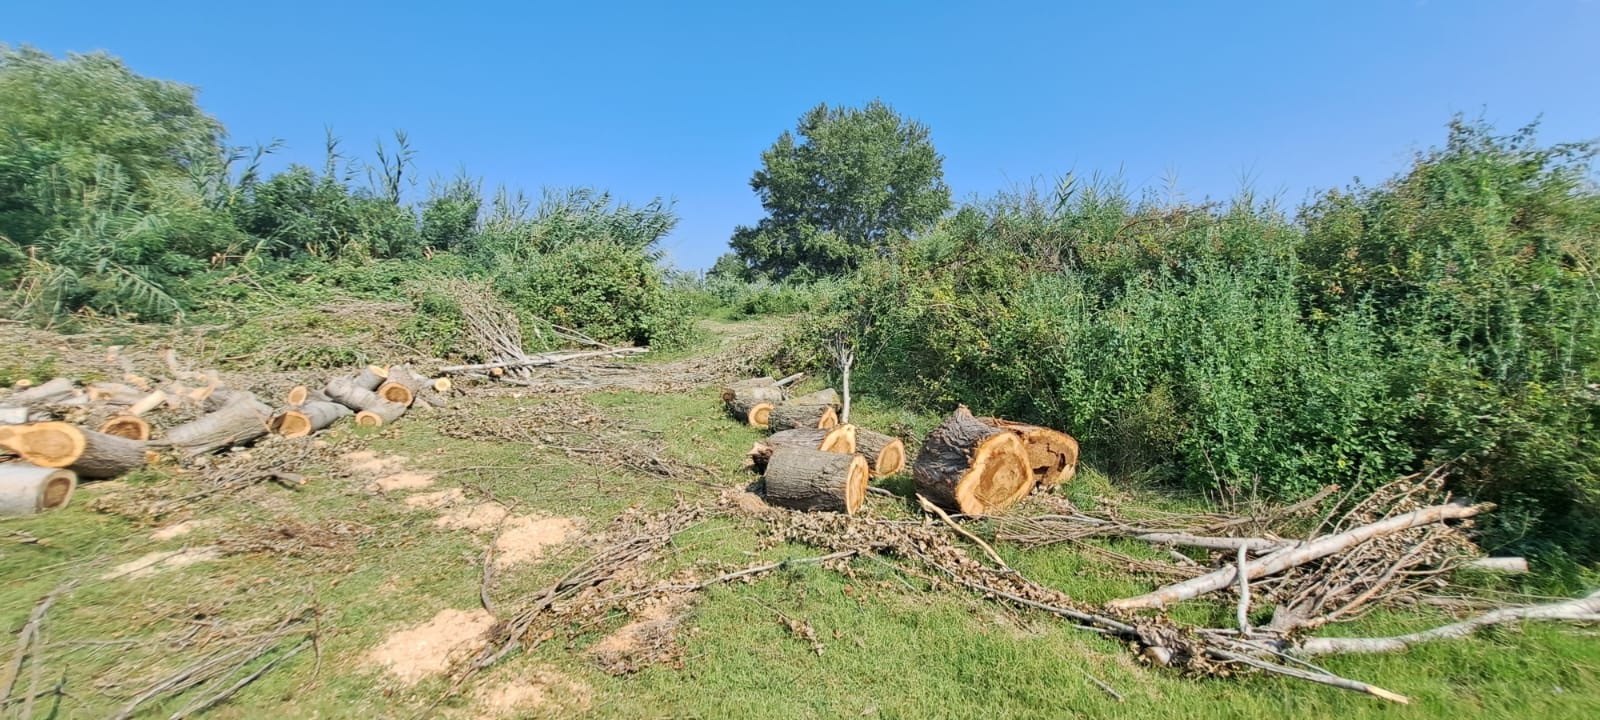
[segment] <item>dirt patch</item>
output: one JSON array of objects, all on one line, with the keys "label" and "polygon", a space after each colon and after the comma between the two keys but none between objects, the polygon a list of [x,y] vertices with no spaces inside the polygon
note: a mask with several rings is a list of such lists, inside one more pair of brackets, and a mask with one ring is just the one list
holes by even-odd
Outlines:
[{"label": "dirt patch", "polygon": [[379,478],[372,484],[372,488],[385,493],[401,490],[411,490],[429,487],[433,485],[436,474],[427,472],[403,471]]},{"label": "dirt patch", "polygon": [[508,520],[501,532],[495,547],[495,567],[506,567],[536,559],[542,556],[548,548],[564,543],[579,528],[579,520],[572,518],[531,518],[518,516]]},{"label": "dirt patch", "polygon": [[476,716],[493,718],[521,716],[532,711],[547,713],[571,712],[586,709],[592,704],[593,697],[591,688],[581,681],[547,666],[542,666],[519,675],[504,683],[486,686],[476,694]]},{"label": "dirt patch", "polygon": [[341,459],[348,471],[354,474],[373,476],[383,476],[403,472],[408,458],[396,455],[386,456],[380,456],[377,452],[369,450],[362,450],[344,454]]},{"label": "dirt patch", "polygon": [[100,577],[101,579],[140,578],[200,562],[215,560],[221,556],[220,548],[207,546],[149,553],[135,560],[119,565]]},{"label": "dirt patch", "polygon": [[218,525],[218,521],[210,519],[203,519],[199,520],[188,520],[171,524],[157,529],[149,537],[155,541],[166,541],[187,535],[194,531]]},{"label": "dirt patch", "polygon": [[450,488],[450,489],[429,493],[415,495],[405,498],[405,504],[410,508],[418,510],[433,510],[455,506],[464,502],[464,491],[460,488]]},{"label": "dirt patch", "polygon": [[444,609],[430,620],[418,626],[392,634],[383,644],[369,653],[367,663],[379,666],[396,679],[406,684],[413,684],[425,678],[446,673],[458,656],[468,653],[495,622],[492,615],[481,609],[466,610]]},{"label": "dirt patch", "polygon": [[635,672],[649,665],[679,662],[683,652],[682,646],[676,641],[677,630],[690,603],[690,598],[684,595],[653,598],[648,605],[636,609],[634,619],[589,648],[588,653],[607,671],[617,675]]},{"label": "dirt patch", "polygon": [[488,502],[467,506],[460,506],[441,516],[434,523],[438,528],[465,530],[476,532],[495,529],[507,516],[509,511],[497,503]]}]

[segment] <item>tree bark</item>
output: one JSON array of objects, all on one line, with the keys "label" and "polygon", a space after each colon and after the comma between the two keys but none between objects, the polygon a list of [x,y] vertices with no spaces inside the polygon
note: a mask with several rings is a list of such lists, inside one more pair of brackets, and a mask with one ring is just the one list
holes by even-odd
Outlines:
[{"label": "tree bark", "polygon": [[837,413],[831,405],[823,404],[804,404],[786,403],[772,408],[768,414],[768,430],[779,431],[801,428],[814,428],[829,429],[838,425],[839,421]]},{"label": "tree bark", "polygon": [[399,403],[385,401],[381,401],[376,404],[357,413],[355,419],[356,425],[364,427],[378,427],[392,423],[401,417],[407,411],[407,406]]},{"label": "tree bark", "polygon": [[891,436],[857,427],[856,432],[856,452],[865,458],[873,477],[883,477],[896,474],[904,470],[906,465],[906,452],[902,440]]},{"label": "tree bark", "polygon": [[0,407],[0,425],[15,425],[27,423],[32,411],[27,407]]},{"label": "tree bark", "polygon": [[869,473],[865,459],[855,454],[841,454],[799,447],[782,447],[773,452],[764,474],[766,499],[770,504],[802,511],[828,511],[854,514],[865,498]]},{"label": "tree bark", "polygon": [[355,376],[341,376],[330,380],[324,390],[325,394],[334,401],[344,405],[354,411],[360,411],[377,405],[384,400],[372,390],[362,387]]},{"label": "tree bark", "polygon": [[1502,623],[1526,620],[1562,620],[1592,622],[1600,620],[1600,591],[1584,598],[1543,605],[1500,609],[1466,620],[1407,635],[1377,638],[1348,638],[1326,637],[1305,639],[1291,649],[1296,655],[1310,655],[1344,653],[1375,653],[1399,651],[1416,644],[1437,640],[1466,637],[1479,628]]},{"label": "tree bark", "polygon": [[944,509],[968,515],[982,515],[1000,511],[1016,503],[1030,492],[1034,482],[1024,445],[1015,433],[993,427],[978,421],[965,406],[961,406],[927,437],[912,468],[917,492]]},{"label": "tree bark", "polygon": [[730,414],[750,426],[760,428],[768,428],[770,415],[774,407],[772,402],[760,400],[740,395],[727,404]]},{"label": "tree bark", "polygon": [[115,477],[147,463],[146,443],[88,430],[64,422],[43,422],[29,425],[11,427],[0,439],[0,443],[18,454],[27,462],[41,467],[66,468],[83,480]]},{"label": "tree bark", "polygon": [[76,488],[77,478],[72,471],[59,468],[47,468],[20,461],[14,461],[0,464],[0,517],[16,517],[36,514],[66,506]]},{"label": "tree bark", "polygon": [[368,365],[352,378],[352,382],[358,387],[368,390],[375,390],[389,379],[389,368],[373,365]]},{"label": "tree bark", "polygon": [[842,425],[831,429],[797,429],[780,432],[755,443],[748,455],[747,464],[758,472],[763,471],[773,453],[779,448],[790,447],[818,450],[841,454],[853,454],[856,449],[856,427],[847,425]]},{"label": "tree bark", "polygon": [[734,382],[722,388],[720,397],[724,403],[729,403],[741,394],[754,393],[766,393],[769,397],[762,397],[763,401],[778,402],[783,401],[783,391],[777,380],[770,377],[758,377]]},{"label": "tree bark", "polygon": [[143,399],[147,393],[127,384],[110,382],[99,382],[88,385],[85,392],[91,402],[98,402],[113,405],[131,405]]},{"label": "tree bark", "polygon": [[[1246,566],[1247,580],[1253,580],[1278,573],[1293,567],[1341,552],[1373,538],[1428,524],[1477,515],[1489,506],[1448,504],[1420,509],[1334,535],[1325,535],[1303,544],[1297,544],[1264,556]],[[1120,609],[1163,607],[1227,587],[1236,579],[1237,568],[1229,566],[1210,573],[1139,596],[1114,600],[1107,606]]]},{"label": "tree bark", "polygon": [[73,382],[65,378],[56,378],[36,386],[16,393],[0,401],[0,406],[15,407],[38,407],[57,403],[72,396],[77,392]]},{"label": "tree bark", "polygon": [[385,400],[392,403],[396,403],[409,407],[415,398],[418,389],[424,380],[412,373],[408,365],[396,365],[390,367],[387,376],[387,381],[378,387],[377,394]]},{"label": "tree bark", "polygon": [[143,419],[133,415],[116,415],[107,420],[97,428],[98,432],[137,441],[148,441],[152,432],[149,423]]},{"label": "tree bark", "polygon": [[273,415],[273,409],[258,400],[253,393],[241,392],[230,395],[229,400],[223,407],[188,423],[169,429],[166,440],[190,456],[205,454],[237,445],[247,444],[267,434],[269,423]]},{"label": "tree bark", "polygon": [[1079,449],[1077,441],[1071,436],[1053,429],[990,417],[981,417],[979,421],[997,428],[1014,432],[1023,441],[1033,475],[1038,487],[1048,490],[1070,479],[1076,474]]},{"label": "tree bark", "polygon": [[296,407],[280,410],[272,420],[272,431],[285,437],[304,437],[327,427],[342,418],[351,415],[352,411],[344,405],[329,401],[311,401]]},{"label": "tree bark", "polygon": [[837,412],[841,410],[842,404],[841,398],[838,392],[831,388],[827,388],[819,391],[791,398],[788,402],[796,404],[823,404],[831,406]]}]

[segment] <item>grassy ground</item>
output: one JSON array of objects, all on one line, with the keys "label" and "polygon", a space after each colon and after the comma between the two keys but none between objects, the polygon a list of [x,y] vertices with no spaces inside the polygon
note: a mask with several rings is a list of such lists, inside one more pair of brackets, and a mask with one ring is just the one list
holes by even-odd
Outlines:
[{"label": "grassy ground", "polygon": [[[0,628],[15,633],[41,595],[76,580],[47,613],[37,681],[30,664],[17,688],[63,686],[65,697],[38,700],[36,716],[101,717],[112,714],[149,681],[308,606],[317,610],[318,647],[288,660],[209,713],[216,717],[471,717],[489,714],[479,692],[509,683],[537,686],[541,693],[504,716],[679,717],[1010,717],[1473,718],[1593,716],[1600,712],[1600,647],[1593,630],[1509,625],[1471,639],[1388,656],[1328,659],[1328,668],[1411,696],[1411,707],[1391,706],[1351,693],[1261,676],[1197,679],[1139,665],[1120,644],[951,590],[935,591],[870,559],[855,560],[848,575],[813,566],[781,571],[754,583],[723,586],[704,593],[675,632],[682,649],[677,661],[618,676],[603,671],[587,650],[628,620],[618,616],[502,662],[460,696],[428,709],[448,686],[442,677],[404,686],[373,665],[367,655],[391,634],[428,621],[443,609],[477,609],[486,534],[436,528],[437,513],[407,507],[404,492],[375,494],[337,460],[320,460],[298,491],[263,483],[233,495],[203,499],[171,517],[142,521],[112,511],[131,497],[177,497],[193,491],[193,478],[169,471],[146,472],[127,482],[84,486],[69,509],[36,518],[0,521]],[[470,497],[495,496],[523,514],[581,518],[585,531],[538,560],[502,570],[494,594],[503,611],[580,560],[614,517],[630,508],[665,508],[680,495],[709,500],[716,491],[594,462],[584,455],[514,443],[452,439],[439,432],[440,423],[412,417],[375,436],[327,433],[336,450],[361,449],[403,455],[410,470],[494,469],[447,472],[424,492],[463,486]],[[679,394],[597,393],[582,399],[659,437],[663,454],[709,467],[716,486],[749,482],[738,461],[759,434],[723,419],[712,391]],[[814,549],[764,543],[758,520],[715,519],[683,532],[661,572],[743,566],[759,560],[815,555]],[[1090,602],[1130,594],[1154,583],[1066,547],[1025,550],[999,545],[999,552],[1020,571]],[[105,578],[110,569],[148,552],[218,545],[230,549],[221,557],[141,577]],[[1338,634],[1387,634],[1429,626],[1441,617],[1389,612],[1339,627]],[[934,421],[860,397],[855,413],[862,424],[926,431]],[[574,398],[471,397],[450,413],[505,417],[536,403],[571,403]],[[218,521],[182,537],[154,541],[152,531],[188,517]],[[1091,470],[1068,491],[1085,499],[1113,488]],[[868,513],[902,514],[901,503],[873,495]],[[143,708],[143,716],[167,716],[193,697]],[[711,327],[709,343],[740,327],[722,322]],[[1092,675],[1126,697],[1120,703],[1088,679]],[[1225,607],[1198,605],[1191,613],[1227,612]],[[796,625],[815,629],[814,640],[792,630]]]}]

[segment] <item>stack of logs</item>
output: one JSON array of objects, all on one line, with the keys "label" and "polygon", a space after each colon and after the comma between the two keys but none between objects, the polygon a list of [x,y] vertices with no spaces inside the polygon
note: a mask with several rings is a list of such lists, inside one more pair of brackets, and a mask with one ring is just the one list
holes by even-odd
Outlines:
[{"label": "stack of logs", "polygon": [[[795,378],[758,377],[734,383],[722,389],[722,399],[729,413],[750,426],[772,430],[774,434],[756,443],[748,455],[748,465],[764,475],[766,499],[772,504],[793,509],[856,512],[866,495],[868,480],[897,474],[906,468],[907,452],[901,439],[846,423],[839,425],[839,394],[830,389],[791,398],[784,387]],[[911,468],[917,493],[943,509],[966,515],[990,514],[1005,509],[1038,488],[1049,489],[1071,478],[1076,472],[1078,444],[1071,436],[1052,429],[973,415],[962,406],[929,435]]]},{"label": "stack of logs", "polygon": [[[18,458],[0,464],[0,517],[33,514],[66,506],[79,482],[117,477],[154,461],[164,449],[185,461],[229,448],[248,445],[269,434],[303,438],[353,414],[358,427],[390,424],[411,408],[446,407],[451,384],[447,378],[430,379],[413,372],[409,366],[368,367],[362,371],[332,379],[321,390],[298,386],[288,392],[284,405],[276,409],[250,392],[225,389],[214,374],[180,370],[169,352],[167,363],[174,377],[159,388],[130,371],[121,383],[94,383],[81,388],[69,379],[58,378],[34,387],[26,387],[0,401],[0,446]],[[152,438],[152,426],[145,416],[161,408],[194,410],[203,413],[195,419],[168,427],[161,438]],[[104,421],[85,425],[56,419],[73,414],[89,419],[110,414]]]}]

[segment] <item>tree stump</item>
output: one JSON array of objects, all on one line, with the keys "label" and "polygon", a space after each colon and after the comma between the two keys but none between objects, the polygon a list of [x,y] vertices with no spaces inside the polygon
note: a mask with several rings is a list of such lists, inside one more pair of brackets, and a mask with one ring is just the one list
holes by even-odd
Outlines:
[{"label": "tree stump", "polygon": [[329,401],[311,401],[296,407],[280,410],[272,419],[271,430],[282,436],[294,438],[307,436],[332,424],[341,418],[351,415],[352,411],[344,405]]},{"label": "tree stump", "polygon": [[1077,441],[1070,435],[1053,429],[990,417],[980,417],[978,421],[991,426],[1013,432],[1023,441],[1032,473],[1039,488],[1049,489],[1069,480],[1076,474],[1079,448]]},{"label": "tree stump", "polygon": [[386,401],[403,405],[409,407],[415,398],[417,391],[425,381],[411,372],[408,365],[398,365],[389,367],[386,381],[377,388],[377,394]]},{"label": "tree stump", "polygon": [[407,405],[381,400],[379,402],[357,413],[355,417],[356,425],[362,427],[378,427],[392,423],[402,416],[407,411]]},{"label": "tree stump", "polygon": [[913,475],[917,492],[946,510],[968,515],[983,515],[1003,510],[1027,495],[1033,487],[1033,478],[1024,445],[1015,433],[979,422],[965,406],[961,406],[927,437],[913,465]]},{"label": "tree stump", "polygon": [[763,471],[775,450],[785,447],[797,447],[841,454],[853,454],[856,449],[856,428],[851,425],[843,425],[828,429],[806,428],[783,431],[756,442],[748,454],[746,464],[758,472]]},{"label": "tree stump", "polygon": [[786,403],[771,408],[767,417],[767,426],[770,431],[781,431],[802,428],[811,428],[830,429],[838,425],[838,416],[834,407],[826,404],[804,404]]},{"label": "tree stump", "polygon": [[831,387],[811,393],[791,398],[789,402],[797,404],[822,404],[831,406],[837,411],[841,406],[840,394]]},{"label": "tree stump", "polygon": [[906,453],[904,444],[900,439],[884,434],[860,428],[856,428],[856,453],[865,458],[873,477],[883,477],[893,475],[903,471],[906,466]]},{"label": "tree stump", "polygon": [[26,462],[16,461],[0,464],[0,517],[13,517],[31,515],[66,507],[76,487],[77,477],[72,471],[59,468],[40,467]]},{"label": "tree stump", "polygon": [[149,423],[141,418],[131,415],[116,415],[107,420],[97,428],[98,432],[137,441],[148,441],[152,432]]},{"label": "tree stump", "polygon": [[774,407],[774,403],[740,396],[727,404],[730,414],[735,418],[744,422],[750,426],[760,428],[768,428],[770,415]]},{"label": "tree stump", "polygon": [[772,454],[764,474],[766,500],[773,505],[804,511],[827,511],[854,514],[864,501],[870,472],[865,459],[858,455],[836,453],[800,447],[781,447]]},{"label": "tree stump", "polygon": [[228,402],[220,408],[192,421],[168,430],[166,438],[169,444],[190,456],[205,454],[237,445],[247,444],[267,434],[270,421],[274,413],[272,408],[259,401],[253,393],[239,392],[230,394]]},{"label": "tree stump", "polygon": [[379,395],[371,389],[362,387],[356,376],[341,376],[330,380],[324,389],[324,393],[332,400],[344,405],[354,411],[360,411],[376,405],[383,401]]},{"label": "tree stump", "polygon": [[83,429],[64,422],[44,422],[7,428],[8,432],[0,436],[0,444],[17,453],[27,462],[40,467],[69,469],[82,479],[101,479],[115,477],[146,464],[146,446],[143,442]]}]

